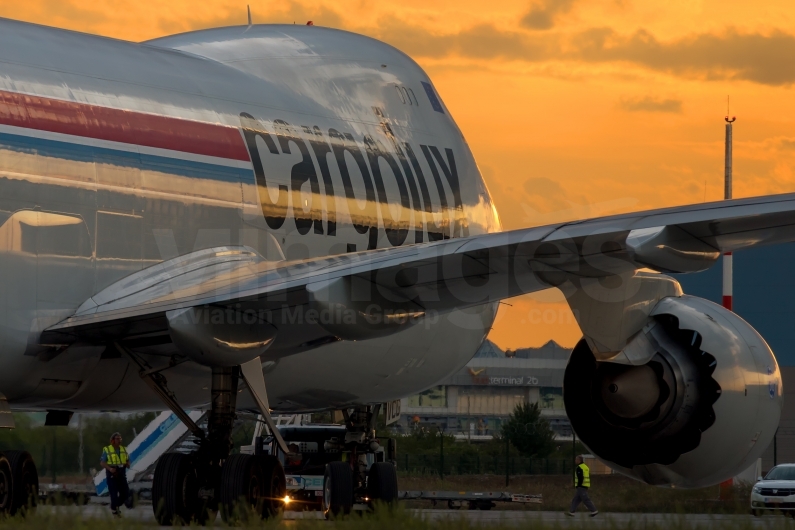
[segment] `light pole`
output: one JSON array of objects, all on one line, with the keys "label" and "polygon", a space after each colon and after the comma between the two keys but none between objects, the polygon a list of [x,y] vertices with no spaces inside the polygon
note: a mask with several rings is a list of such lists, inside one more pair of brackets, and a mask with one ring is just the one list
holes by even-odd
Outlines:
[{"label": "light pole", "polygon": [[444,457],[444,435],[441,427],[437,427],[439,432],[440,442],[440,462],[439,471],[440,479],[443,479]]},{"label": "light pole", "polygon": [[576,484],[576,434],[572,426],[572,477]]},{"label": "light pole", "polygon": [[[733,122],[737,120],[735,116],[729,117],[727,108],[727,114],[725,117],[725,160],[724,183],[724,199],[728,200],[732,199],[733,189],[733,174],[732,161],[733,155],[732,151],[733,135]],[[723,291],[722,302],[724,307],[733,311],[733,273],[732,252],[726,252],[723,256]]]}]

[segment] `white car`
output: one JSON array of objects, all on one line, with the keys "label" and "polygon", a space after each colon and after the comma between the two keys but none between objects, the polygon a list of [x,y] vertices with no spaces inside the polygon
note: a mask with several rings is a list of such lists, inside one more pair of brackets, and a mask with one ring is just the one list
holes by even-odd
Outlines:
[{"label": "white car", "polygon": [[780,511],[795,516],[795,464],[783,464],[774,467],[753,486],[751,496],[751,512],[755,515],[761,515],[767,511]]}]

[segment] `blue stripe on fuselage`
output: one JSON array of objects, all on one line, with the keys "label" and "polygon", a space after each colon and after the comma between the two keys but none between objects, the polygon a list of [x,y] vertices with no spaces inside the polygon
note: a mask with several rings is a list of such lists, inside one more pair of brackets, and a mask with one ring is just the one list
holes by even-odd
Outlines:
[{"label": "blue stripe on fuselage", "polygon": [[145,171],[152,171],[200,179],[208,179],[229,182],[239,182],[254,179],[252,170],[194,161],[147,154],[142,154],[114,149],[6,133],[0,133],[0,149],[52,158],[56,158],[80,162],[106,164],[122,167],[134,168]]}]

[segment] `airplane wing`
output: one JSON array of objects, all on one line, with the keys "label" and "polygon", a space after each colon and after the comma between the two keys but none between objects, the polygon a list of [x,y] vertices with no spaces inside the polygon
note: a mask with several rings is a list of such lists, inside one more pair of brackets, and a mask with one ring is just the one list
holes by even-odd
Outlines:
[{"label": "airplane wing", "polygon": [[[795,240],[795,193],[654,210],[540,227],[296,261],[268,261],[247,247],[226,247],[203,250],[160,263],[117,282],[83,303],[74,315],[44,331],[40,343],[60,347],[79,341],[97,343],[118,341],[153,352],[169,353],[169,318],[187,308],[207,307],[224,313],[229,321],[269,323],[279,331],[268,354],[285,355],[341,339],[355,340],[388,333],[393,323],[504,299],[558,285],[570,276],[601,278],[648,267],[661,272],[696,272],[712,266],[723,252]],[[326,323],[309,309],[347,311],[375,318],[376,324],[360,328],[339,323]]]}]

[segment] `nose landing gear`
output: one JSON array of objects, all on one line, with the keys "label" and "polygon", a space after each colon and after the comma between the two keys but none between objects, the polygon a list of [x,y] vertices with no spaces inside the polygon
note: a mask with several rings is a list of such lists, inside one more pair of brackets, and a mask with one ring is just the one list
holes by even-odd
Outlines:
[{"label": "nose landing gear", "polygon": [[327,465],[324,477],[323,502],[322,509],[326,517],[342,515],[350,513],[354,503],[354,485],[352,469],[348,462],[335,461],[331,462]]}]

